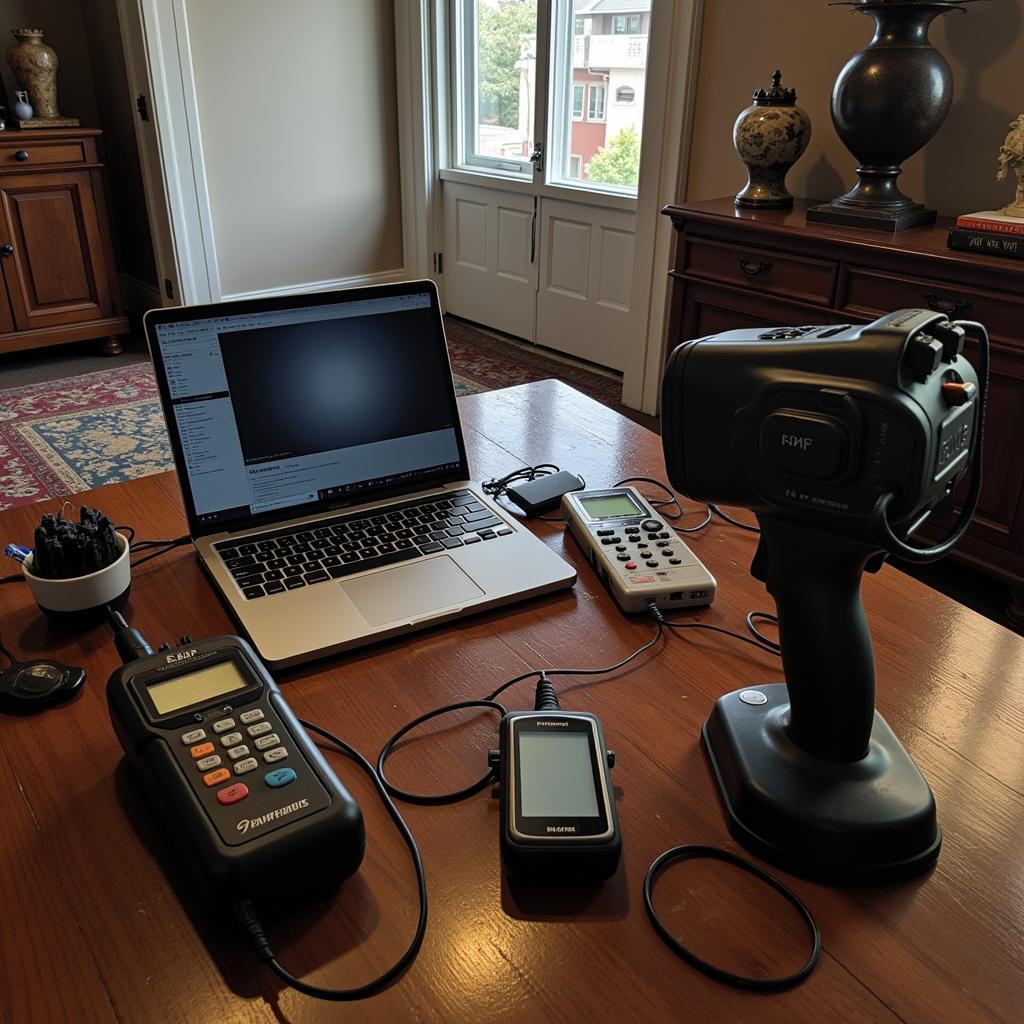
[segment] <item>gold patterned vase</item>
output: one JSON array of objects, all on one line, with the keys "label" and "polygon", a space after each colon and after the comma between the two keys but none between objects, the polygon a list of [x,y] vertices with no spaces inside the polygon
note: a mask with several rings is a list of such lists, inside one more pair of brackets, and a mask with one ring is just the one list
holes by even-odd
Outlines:
[{"label": "gold patterned vase", "polygon": [[58,59],[56,52],[50,47],[43,43],[43,29],[18,28],[10,30],[17,41],[8,51],[8,61],[19,81],[29,96],[29,101],[34,109],[35,117],[48,120],[60,118],[57,102],[57,83]]},{"label": "gold patterned vase", "polygon": [[736,207],[769,208],[791,208],[794,199],[785,186],[785,178],[788,171],[806,149],[811,135],[810,119],[804,110],[796,105],[796,90],[781,88],[781,72],[776,71],[772,77],[772,89],[758,89],[753,95],[754,103],[740,114],[735,123],[733,137],[736,152],[747,167],[748,182],[735,198]]}]

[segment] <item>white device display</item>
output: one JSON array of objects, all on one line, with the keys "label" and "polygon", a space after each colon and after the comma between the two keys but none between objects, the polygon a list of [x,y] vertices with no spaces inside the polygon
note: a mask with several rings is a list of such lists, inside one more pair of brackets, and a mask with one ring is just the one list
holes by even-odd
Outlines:
[{"label": "white device display", "polygon": [[563,495],[561,506],[571,532],[623,610],[630,613],[644,612],[652,601],[658,608],[667,609],[711,604],[717,588],[716,580],[691,550],[655,511],[634,487],[578,491]]}]

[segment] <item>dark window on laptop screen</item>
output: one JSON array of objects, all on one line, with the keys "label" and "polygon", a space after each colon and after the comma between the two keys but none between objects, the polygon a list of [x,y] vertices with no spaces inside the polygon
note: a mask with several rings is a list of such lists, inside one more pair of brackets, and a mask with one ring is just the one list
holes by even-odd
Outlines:
[{"label": "dark window on laptop screen", "polygon": [[450,372],[428,293],[322,306],[215,317],[155,326],[196,516],[204,525],[326,501],[363,498],[448,474],[460,465],[456,414],[452,404]]}]

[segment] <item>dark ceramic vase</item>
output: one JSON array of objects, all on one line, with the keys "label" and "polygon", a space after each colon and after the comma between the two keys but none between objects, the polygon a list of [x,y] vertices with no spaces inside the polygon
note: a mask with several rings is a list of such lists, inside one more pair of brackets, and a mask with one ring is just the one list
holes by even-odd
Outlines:
[{"label": "dark ceramic vase", "polygon": [[901,193],[897,183],[902,163],[919,150],[935,135],[950,109],[953,89],[952,74],[944,57],[929,43],[928,30],[935,18],[959,6],[950,0],[866,0],[851,5],[857,10],[872,16],[877,26],[873,40],[845,65],[834,86],[831,105],[832,119],[839,137],[859,162],[857,183],[851,190],[828,204],[808,210],[808,219],[893,231],[934,221],[937,214]]}]

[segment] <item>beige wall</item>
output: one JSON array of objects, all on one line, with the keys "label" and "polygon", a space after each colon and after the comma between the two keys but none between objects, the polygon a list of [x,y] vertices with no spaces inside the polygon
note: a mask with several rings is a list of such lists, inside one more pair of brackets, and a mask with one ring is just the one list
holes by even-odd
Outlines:
[{"label": "beige wall", "polygon": [[226,295],[393,270],[403,265],[392,5],[371,0],[292,0],[287,5],[276,0],[187,0],[187,12],[205,164],[222,292]]},{"label": "beige wall", "polygon": [[[690,201],[736,193],[747,178],[732,145],[732,125],[756,87],[768,86],[773,69],[782,69],[784,84],[797,87],[798,101],[812,119],[810,147],[786,179],[793,195],[831,199],[854,183],[856,162],[836,136],[829,112],[830,90],[844,62],[871,39],[871,18],[819,0],[769,4],[761,0],[706,0],[687,197]],[[923,151],[905,163],[900,185],[908,195],[948,214],[1002,206],[1012,197],[1012,186],[994,183],[995,155],[1011,120],[1024,110],[1024,15],[1021,0],[993,0],[971,6],[966,14],[952,13],[935,23],[930,37],[951,64],[955,86],[953,107],[941,130]]]}]

